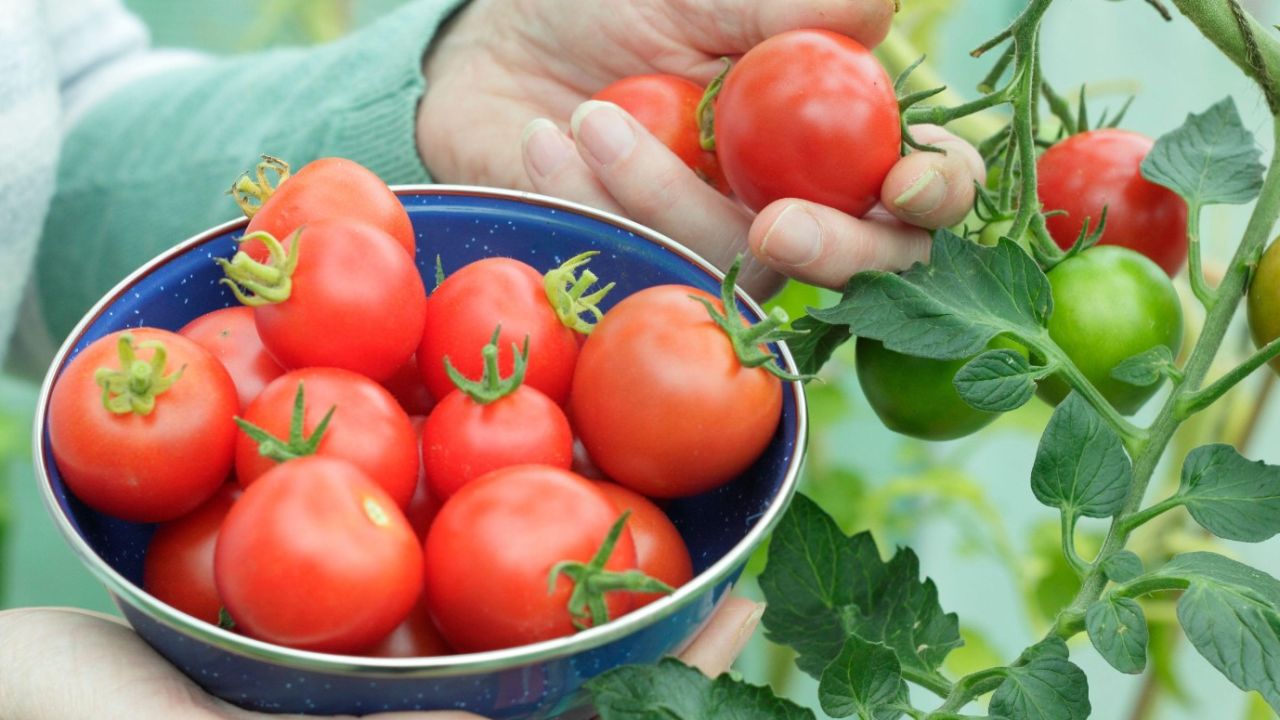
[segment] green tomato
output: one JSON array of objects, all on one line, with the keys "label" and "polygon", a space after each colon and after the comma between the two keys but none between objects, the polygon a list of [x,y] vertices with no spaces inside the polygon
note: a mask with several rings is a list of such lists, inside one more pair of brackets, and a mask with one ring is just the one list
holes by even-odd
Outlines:
[{"label": "green tomato", "polygon": [[[953,384],[955,373],[972,358],[943,361],[906,355],[886,348],[880,341],[859,336],[856,343],[855,358],[857,377],[869,404],[886,427],[896,432],[925,440],[949,440],[969,435],[994,421],[999,414],[975,409],[962,399]],[[1016,349],[1025,354],[1026,350],[1017,344],[997,338],[990,346]]]},{"label": "green tomato", "polygon": [[[980,233],[978,240],[979,244],[985,246],[996,246],[1001,237],[1008,236],[1013,226],[1013,219],[993,220],[984,226]],[[1031,252],[1029,232],[1025,232],[1014,241],[1025,251]]]},{"label": "green tomato", "polygon": [[[1273,242],[1263,255],[1252,277],[1247,298],[1247,310],[1249,326],[1256,345],[1260,348],[1280,336],[1280,243]],[[1275,371],[1280,372],[1280,359],[1272,359],[1270,364]]]},{"label": "green tomato", "polygon": [[[1054,305],[1048,326],[1050,336],[1087,378],[1121,413],[1130,414],[1137,411],[1160,387],[1159,383],[1146,387],[1133,386],[1111,377],[1111,370],[1122,361],[1159,345],[1166,346],[1176,357],[1183,330],[1182,311],[1178,296],[1167,275],[1154,262],[1137,252],[1118,246],[1097,246],[1058,264],[1048,274]],[[1065,398],[1070,389],[1059,374],[1040,381],[1036,394],[1054,406]]]}]

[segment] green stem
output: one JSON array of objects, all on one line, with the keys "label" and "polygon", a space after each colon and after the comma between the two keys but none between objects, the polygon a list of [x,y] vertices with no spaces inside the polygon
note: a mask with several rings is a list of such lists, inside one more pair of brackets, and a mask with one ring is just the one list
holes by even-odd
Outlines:
[{"label": "green stem", "polygon": [[1001,666],[978,671],[962,678],[956,682],[952,690],[946,697],[944,703],[935,710],[933,714],[955,713],[961,709],[973,699],[995,690],[1004,681],[1009,669]]},{"label": "green stem", "polygon": [[938,673],[927,673],[907,667],[902,667],[902,677],[909,682],[926,689],[943,698],[948,697],[954,690],[954,684]]},{"label": "green stem", "polygon": [[1272,359],[1280,355],[1280,336],[1258,350],[1241,364],[1222,376],[1207,387],[1186,395],[1180,400],[1177,410],[1178,420],[1184,420],[1210,406],[1253,372]]},{"label": "green stem", "polygon": [[1012,94],[1010,88],[1006,88],[953,107],[934,106],[924,107],[912,107],[906,111],[906,122],[910,125],[926,123],[940,125],[944,125],[962,117],[968,116],[996,106],[1008,102]]},{"label": "green stem", "polygon": [[1185,590],[1189,585],[1189,581],[1184,578],[1160,576],[1144,575],[1127,582],[1117,585],[1111,592],[1111,596],[1126,598],[1135,598],[1152,593],[1164,591]]},{"label": "green stem", "polygon": [[1199,231],[1201,206],[1197,203],[1189,206],[1188,219],[1189,278],[1193,293],[1207,311],[1212,309],[1218,299],[1217,291],[1208,285],[1204,275]]},{"label": "green stem", "polygon": [[[1252,37],[1252,43],[1247,42],[1236,16],[1232,11],[1232,0],[1172,0],[1174,5],[1201,30],[1203,34],[1260,86],[1268,100],[1273,115],[1280,115],[1280,43],[1270,30],[1242,11],[1242,15]],[[1256,55],[1250,51],[1251,47],[1258,49]]]},{"label": "green stem", "polygon": [[1074,532],[1078,516],[1064,511],[1060,513],[1061,523],[1060,534],[1063,553],[1069,564],[1079,577],[1084,577],[1091,569],[1091,565],[1083,560],[1079,555],[1075,546]]},{"label": "green stem", "polygon": [[1158,503],[1150,506],[1125,518],[1120,527],[1123,532],[1129,533],[1154,518],[1166,512],[1183,504],[1181,496],[1173,495]]},{"label": "green stem", "polygon": [[1088,402],[1099,415],[1117,431],[1131,455],[1138,454],[1149,441],[1148,431],[1136,426],[1121,415],[1116,409],[1052,340],[1047,338],[1033,344],[1034,349],[1045,356],[1065,381]]}]

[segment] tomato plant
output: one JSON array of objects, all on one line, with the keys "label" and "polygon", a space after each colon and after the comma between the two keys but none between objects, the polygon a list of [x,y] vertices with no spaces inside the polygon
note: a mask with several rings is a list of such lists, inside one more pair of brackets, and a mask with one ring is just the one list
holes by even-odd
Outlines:
[{"label": "tomato plant", "polygon": [[229,476],[236,435],[233,419],[239,404],[235,385],[219,361],[205,349],[176,333],[150,328],[139,328],[110,334],[90,344],[65,366],[53,387],[49,402],[48,427],[51,450],[64,481],[75,496],[95,510],[132,522],[163,522],[185,515],[210,497]]},{"label": "tomato plant", "polygon": [[853,39],[827,31],[810,29],[780,33],[752,47],[730,70],[715,101],[714,120],[716,154],[733,193],[755,211],[781,198],[799,198],[827,205],[859,217],[879,201],[882,182],[899,157],[901,139],[898,103],[890,78],[870,51]]},{"label": "tomato plant", "polygon": [[615,82],[596,93],[593,99],[614,103],[624,109],[703,179],[721,192],[730,192],[715,152],[703,149],[700,139],[701,131],[698,121],[698,107],[705,89],[684,78],[674,75],[652,74],[628,77]]},{"label": "tomato plant", "polygon": [[151,538],[144,558],[143,587],[150,594],[179,610],[214,625],[219,624],[222,602],[217,593],[214,577],[214,552],[219,530],[224,519],[241,492],[236,483],[227,483],[203,504],[187,515],[159,526]]},{"label": "tomato plant", "polygon": [[257,329],[265,347],[280,364],[289,369],[314,366],[338,367],[358,372],[380,381],[389,378],[409,360],[421,339],[426,300],[423,282],[412,260],[385,232],[367,224],[343,218],[333,218],[310,223],[296,234],[288,251],[271,235],[258,236],[270,249],[271,263],[264,265],[239,252],[231,261],[218,259],[228,276],[224,281],[242,303],[253,306]]},{"label": "tomato plant", "polygon": [[[693,570],[689,550],[679,532],[663,510],[642,495],[611,482],[600,482],[595,486],[603,491],[618,512],[631,512],[626,525],[635,544],[637,568],[644,574],[676,589],[693,579]],[[663,597],[666,593],[635,593],[632,602],[632,609],[637,609]]]},{"label": "tomato plant", "polygon": [[235,446],[236,478],[246,488],[279,463],[310,454],[343,459],[357,466],[384,489],[400,508],[406,508],[416,489],[419,465],[417,436],[408,417],[384,388],[363,376],[337,368],[311,368],[292,371],[273,381],[245,411],[242,421],[262,432],[241,432]]},{"label": "tomato plant", "polygon": [[214,311],[196,318],[182,328],[179,333],[200,345],[210,352],[220,361],[235,383],[241,411],[245,408],[269,382],[286,372],[266,350],[259,338],[252,309],[243,305]]},{"label": "tomato plant", "polygon": [[1169,275],[1175,275],[1185,262],[1188,250],[1187,229],[1187,204],[1176,193],[1144,178],[1139,168],[1154,144],[1151,139],[1131,131],[1104,127],[1074,135],[1048,149],[1038,161],[1038,191],[1046,213],[1045,222],[1055,241],[1064,249],[1075,243],[1087,220],[1095,230],[1106,207],[1107,214],[1101,243],[1123,246],[1141,253],[1151,259]]},{"label": "tomato plant", "polygon": [[327,457],[304,457],[278,466],[245,490],[224,521],[215,549],[215,578],[218,591],[238,629],[254,637],[300,649],[340,653],[362,652],[392,632],[408,615],[422,588],[422,553],[415,535],[396,504],[370,477],[349,462]]}]

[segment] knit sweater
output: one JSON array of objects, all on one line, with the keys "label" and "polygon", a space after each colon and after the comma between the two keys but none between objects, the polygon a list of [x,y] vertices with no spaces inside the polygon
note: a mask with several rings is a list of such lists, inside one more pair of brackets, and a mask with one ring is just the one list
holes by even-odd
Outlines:
[{"label": "knit sweater", "polygon": [[[365,165],[390,183],[429,182],[415,139],[416,108],[425,88],[420,63],[434,33],[462,0],[417,0],[360,31],[325,46],[282,49],[218,60],[146,51],[146,30],[114,0],[17,0],[17,18],[0,12],[0,47],[19,72],[0,74],[0,220],[7,232],[0,246],[0,266],[9,278],[21,278],[34,265],[15,339],[13,364],[21,371],[37,371],[82,314],[112,285],[165,248],[239,213],[224,191],[238,174],[252,167],[262,152],[285,158],[296,167],[321,156],[345,156]],[[0,283],[0,348],[14,325],[21,282]]]}]

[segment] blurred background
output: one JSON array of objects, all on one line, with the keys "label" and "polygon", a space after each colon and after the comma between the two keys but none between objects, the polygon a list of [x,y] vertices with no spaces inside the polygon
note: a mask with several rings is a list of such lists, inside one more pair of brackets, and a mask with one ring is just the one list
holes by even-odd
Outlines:
[{"label": "blurred background", "polygon": [[[947,668],[956,674],[1007,662],[1043,632],[1054,612],[1072,597],[1077,580],[1059,553],[1057,513],[1036,503],[1027,482],[1037,442],[1050,411],[1038,400],[963,441],[933,444],[902,438],[884,429],[866,405],[853,375],[850,345],[825,369],[825,382],[810,384],[812,441],[803,487],[850,531],[872,528],[884,554],[906,545],[920,553],[922,572],[937,581],[943,608],[959,614],[966,646],[950,655]],[[1167,24],[1142,0],[1079,0],[1054,6],[1044,24],[1044,71],[1057,90],[1071,98],[1086,84],[1091,110],[1119,107],[1130,95],[1137,96],[1123,126],[1157,136],[1178,126],[1188,112],[1200,112],[1227,94],[1234,97],[1248,127],[1270,147],[1265,102],[1249,82],[1180,16]],[[36,379],[0,376],[0,606],[67,605],[114,612],[110,600],[58,537],[39,499],[30,459],[30,431]],[[1099,658],[1083,636],[1075,639],[1073,657],[1088,673],[1095,719],[1114,720],[1274,717],[1255,695],[1242,695],[1187,645],[1176,625],[1172,602],[1167,598],[1146,605],[1152,632],[1151,662],[1144,676],[1119,675]],[[198,49],[213,53],[248,53],[270,46],[324,42],[340,36],[402,4],[402,0],[224,0],[218,3],[176,3],[165,0],[125,0],[150,25],[155,45]],[[972,60],[967,52],[1006,25],[1026,0],[905,0],[893,34],[879,52],[892,73],[924,54],[928,60],[915,79],[924,84],[946,84],[957,97],[970,98],[992,59]],[[1225,401],[1184,428],[1151,492],[1161,498],[1176,486],[1180,458],[1192,447],[1211,441],[1233,442],[1249,457],[1280,465],[1280,416],[1268,376],[1260,372]],[[1276,542],[1249,545],[1210,540],[1179,510],[1140,530],[1131,545],[1150,565],[1174,553],[1209,546],[1280,576]],[[795,670],[791,655],[756,638],[738,666],[743,676],[817,708],[814,684]],[[1216,207],[1206,212],[1203,236],[1210,265],[1223,265],[1243,231],[1248,208]],[[1228,367],[1252,348],[1241,326],[1236,328],[1223,352],[1222,367]],[[793,308],[825,300],[813,290],[793,286],[776,300]],[[1280,22],[1280,2],[1259,0],[1247,4],[1265,26]],[[1099,544],[1105,525],[1087,519],[1081,529],[1081,552]],[[960,127],[976,139],[1002,121],[995,115]],[[750,576],[764,564],[758,556],[740,591],[757,594]],[[1188,334],[1194,336],[1198,321],[1189,302]]]}]

